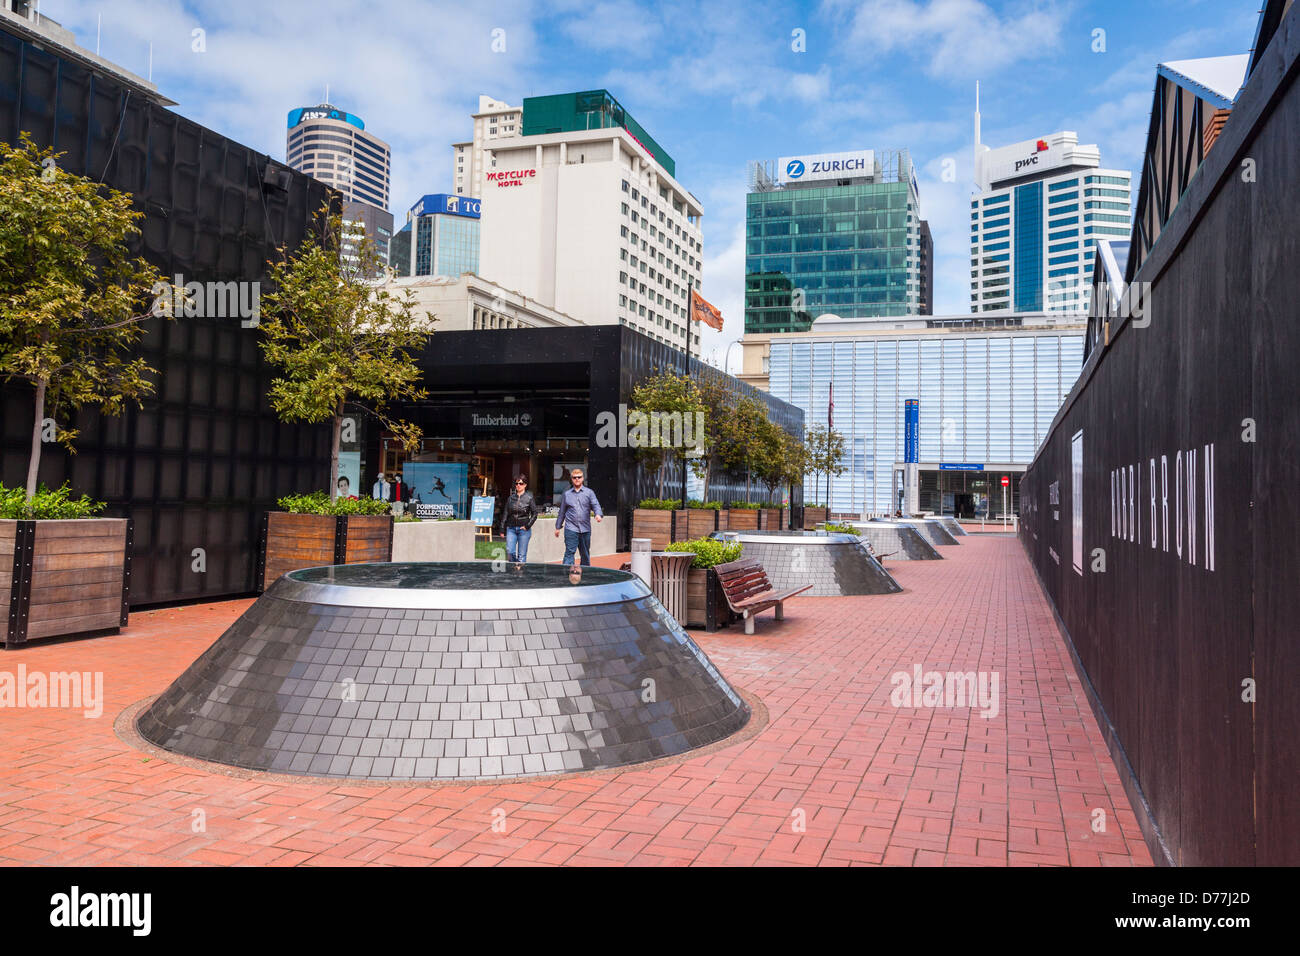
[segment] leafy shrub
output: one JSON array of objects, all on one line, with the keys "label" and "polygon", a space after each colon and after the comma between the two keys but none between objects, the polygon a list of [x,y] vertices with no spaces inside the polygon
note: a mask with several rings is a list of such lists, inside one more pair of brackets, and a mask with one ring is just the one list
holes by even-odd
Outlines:
[{"label": "leafy shrub", "polygon": [[827,522],[824,526],[824,530],[831,533],[845,533],[860,536],[861,530],[849,524],[842,524]]},{"label": "leafy shrub", "polygon": [[732,501],[729,506],[731,509],[744,510],[758,510],[763,506],[757,502],[740,502]]},{"label": "leafy shrub", "polygon": [[400,523],[415,522],[419,522],[421,519],[412,514],[405,513],[394,517],[394,522]]},{"label": "leafy shrub", "polygon": [[741,556],[742,546],[741,542],[726,542],[708,537],[668,544],[666,550],[672,552],[694,552],[695,558],[690,567],[703,569],[736,560]]},{"label": "leafy shrub", "polygon": [[703,502],[698,499],[688,499],[686,507],[692,510],[722,510],[722,503],[718,501]]},{"label": "leafy shrub", "polygon": [[71,498],[71,490],[66,483],[58,489],[50,490],[42,483],[31,500],[27,501],[24,488],[8,488],[0,482],[0,519],[33,520],[82,519],[91,517],[104,509],[105,504],[91,499],[84,494],[79,498]]},{"label": "leafy shrub", "polygon": [[384,501],[368,498],[340,498],[332,502],[326,492],[318,491],[313,493],[298,495],[287,495],[278,499],[277,503],[282,510],[295,514],[334,515],[383,515],[391,513],[391,505]]},{"label": "leafy shrub", "polygon": [[681,499],[664,499],[648,498],[641,501],[637,507],[641,509],[652,510],[679,510],[681,507]]}]

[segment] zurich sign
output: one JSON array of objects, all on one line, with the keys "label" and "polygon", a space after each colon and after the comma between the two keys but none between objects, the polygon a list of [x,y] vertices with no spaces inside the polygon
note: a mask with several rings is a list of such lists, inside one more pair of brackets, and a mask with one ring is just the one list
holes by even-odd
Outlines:
[{"label": "zurich sign", "polygon": [[803,161],[799,160],[793,160],[788,163],[786,170],[787,178],[796,179],[804,175],[805,169],[805,165]]}]

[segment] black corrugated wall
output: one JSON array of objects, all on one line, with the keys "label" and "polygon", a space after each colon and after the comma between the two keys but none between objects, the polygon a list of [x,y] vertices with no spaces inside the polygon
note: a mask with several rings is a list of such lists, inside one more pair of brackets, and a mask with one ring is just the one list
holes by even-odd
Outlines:
[{"label": "black corrugated wall", "polygon": [[[1148,839],[1157,855],[1179,865],[1300,865],[1300,535],[1300,167],[1299,8],[1293,8],[1264,54],[1225,128],[1134,280],[1151,283],[1149,325],[1128,319],[1089,361],[1022,484],[1022,541],[1058,613],[1095,697],[1094,703],[1139,809],[1149,806]],[[1082,433],[1082,495],[1076,500],[1072,486],[1073,442]],[[1075,570],[1075,507],[1082,511],[1081,570]]]}]

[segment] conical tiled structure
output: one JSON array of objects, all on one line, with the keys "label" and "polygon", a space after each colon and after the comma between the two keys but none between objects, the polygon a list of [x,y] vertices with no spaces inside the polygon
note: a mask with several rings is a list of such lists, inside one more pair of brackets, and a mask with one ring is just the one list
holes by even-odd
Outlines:
[{"label": "conical tiled structure", "polygon": [[880,561],[921,560],[942,560],[942,555],[914,525],[894,522],[866,521],[854,523],[854,527],[860,530],[861,539],[870,544],[875,555]]},{"label": "conical tiled structure", "polygon": [[481,563],[350,565],[293,572],[280,579],[139,717],[136,728],[145,739],[171,752],[239,767],[293,774],[376,780],[482,779],[617,767],[683,752],[722,740],[747,724],[751,710],[637,576],[587,567],[576,584],[559,565],[505,565]]},{"label": "conical tiled structure", "polygon": [[759,559],[773,588],[780,590],[812,584],[812,588],[803,594],[811,596],[837,596],[896,593],[903,589],[866,549],[855,534],[808,531],[742,531],[725,533],[728,538],[734,538],[743,544],[742,557]]}]

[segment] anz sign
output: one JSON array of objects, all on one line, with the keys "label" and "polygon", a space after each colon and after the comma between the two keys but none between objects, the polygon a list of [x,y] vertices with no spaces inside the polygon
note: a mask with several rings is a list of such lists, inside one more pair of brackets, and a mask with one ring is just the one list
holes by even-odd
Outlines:
[{"label": "anz sign", "polygon": [[800,182],[873,176],[875,171],[874,153],[871,149],[848,152],[790,157],[783,157],[778,160],[778,179],[781,184]]}]

